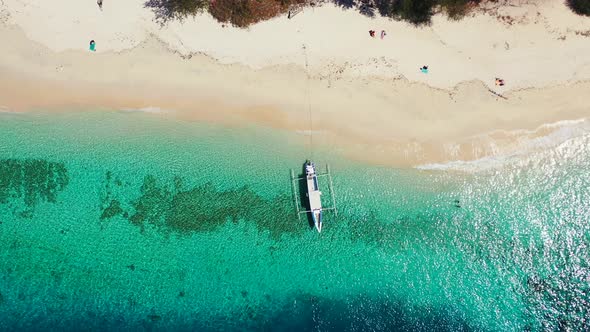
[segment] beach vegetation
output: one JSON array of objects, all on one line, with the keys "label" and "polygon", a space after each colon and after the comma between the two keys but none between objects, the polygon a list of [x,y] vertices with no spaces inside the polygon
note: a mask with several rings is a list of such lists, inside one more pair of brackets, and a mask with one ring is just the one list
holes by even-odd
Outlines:
[{"label": "beach vegetation", "polygon": [[143,4],[147,8],[151,8],[155,14],[156,20],[163,24],[171,20],[182,20],[202,12],[208,8],[209,4],[209,0],[148,0]]},{"label": "beach vegetation", "polygon": [[430,19],[433,14],[435,4],[435,0],[401,0],[394,2],[393,10],[389,16],[396,17],[403,20],[408,21],[414,24],[421,24],[430,22]]},{"label": "beach vegetation", "polygon": [[[308,5],[309,1],[301,0],[172,0],[147,0],[145,6],[153,9],[156,15],[156,19],[163,23],[171,19],[177,19],[181,20],[206,10],[219,22],[231,24],[238,27],[245,27],[258,22],[270,19],[279,15],[285,14],[296,5]],[[331,0],[337,5],[343,8],[358,10],[361,14],[372,17],[378,12],[383,16],[398,20],[404,20],[416,25],[426,24],[430,22],[432,15],[438,12],[444,12],[452,19],[460,19],[481,0],[348,0]],[[568,0],[583,11],[585,7],[577,4],[589,0]]]},{"label": "beach vegetation", "polygon": [[456,20],[463,18],[479,1],[469,0],[439,0],[438,3],[441,9],[446,13],[449,18]]},{"label": "beach vegetation", "polygon": [[370,17],[375,17],[376,5],[375,1],[369,0],[362,0],[358,1],[352,0],[332,0],[334,4],[342,8],[347,9],[356,9],[363,15]]},{"label": "beach vegetation", "polygon": [[214,18],[223,23],[228,23],[238,27],[246,27],[257,22],[269,19],[287,12],[292,5],[297,4],[303,4],[306,0],[147,0],[143,6],[152,9],[156,16],[156,20],[163,24],[171,20],[181,20],[205,11],[208,11]]},{"label": "beach vegetation", "polygon": [[296,4],[301,4],[305,0],[215,0],[211,2],[209,9],[210,14],[220,22],[228,23],[238,27],[246,27],[257,22],[270,19],[288,11],[290,6]]},{"label": "beach vegetation", "polygon": [[480,1],[478,0],[375,0],[375,6],[381,15],[395,19],[407,21],[413,24],[418,25],[426,24],[430,23],[432,15],[438,12],[445,12],[449,18],[456,20],[461,18]]},{"label": "beach vegetation", "polygon": [[590,16],[590,0],[567,0],[566,2],[570,9],[576,13],[580,15],[583,15]]},{"label": "beach vegetation", "polygon": [[338,6],[346,9],[350,9],[355,7],[356,5],[354,0],[334,0],[334,3]]}]

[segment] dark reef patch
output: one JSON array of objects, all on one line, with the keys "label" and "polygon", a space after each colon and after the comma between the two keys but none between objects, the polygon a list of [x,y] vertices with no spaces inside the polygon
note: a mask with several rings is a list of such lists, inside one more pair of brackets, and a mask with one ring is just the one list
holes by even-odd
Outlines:
[{"label": "dark reef patch", "polygon": [[45,202],[56,203],[59,192],[63,191],[70,181],[64,163],[53,162],[37,159],[2,159],[0,162],[0,204],[9,205],[21,199],[25,206],[24,210],[15,210],[16,215],[26,218],[31,218],[35,207],[40,202]]},{"label": "dark reef patch", "polygon": [[439,331],[479,331],[483,329],[468,322],[456,312],[449,308],[424,307],[412,305],[400,299],[384,298],[376,298],[365,296],[353,296],[337,300],[309,295],[299,295],[294,297],[292,302],[275,312],[266,319],[259,319],[251,326],[250,330],[273,330],[277,328],[286,331]]},{"label": "dark reef patch", "polygon": [[237,222],[241,220],[255,223],[259,230],[268,230],[273,238],[278,239],[282,234],[303,232],[307,228],[296,222],[297,217],[293,208],[292,198],[288,195],[280,195],[272,199],[268,200],[260,196],[246,186],[239,188],[227,190],[219,190],[213,184],[209,183],[200,186],[186,187],[178,177],[174,178],[170,185],[163,184],[153,176],[149,175],[144,178],[139,197],[129,202],[123,202],[115,198],[116,194],[113,191],[114,176],[108,171],[106,178],[106,188],[102,206],[101,221],[118,216],[125,218],[131,223],[143,229],[149,225],[165,231],[171,231],[183,234],[195,232],[209,232],[228,222]]},{"label": "dark reef patch", "polygon": [[[445,306],[415,305],[400,298],[390,297],[374,297],[363,295],[352,295],[337,299],[328,298],[311,294],[295,294],[287,299],[278,299],[281,305],[274,301],[258,303],[245,301],[242,305],[229,311],[203,310],[196,312],[186,312],[182,307],[175,311],[164,311],[160,308],[140,308],[132,301],[117,308],[98,308],[86,303],[91,299],[84,299],[69,312],[62,312],[57,320],[51,313],[37,311],[35,316],[8,317],[2,326],[9,330],[44,330],[79,331],[80,325],[91,331],[122,331],[151,330],[158,325],[160,330],[185,331],[368,331],[486,331],[482,327],[462,316],[460,312]],[[52,302],[51,308],[59,308],[63,302]]]},{"label": "dark reef patch", "polygon": [[151,314],[147,316],[148,319],[153,322],[159,321],[163,318],[159,315],[153,314]]},{"label": "dark reef patch", "polygon": [[113,192],[115,188],[124,186],[122,180],[114,176],[111,171],[107,171],[105,175],[105,183],[104,195],[101,204],[101,209],[102,211],[99,219],[102,221],[118,216],[128,217],[128,214],[123,208],[120,200],[113,199]]},{"label": "dark reef patch", "polygon": [[545,277],[540,277],[536,275],[529,276],[526,280],[526,292],[524,298],[528,305],[529,321],[537,321],[535,329],[539,330],[570,331],[590,331],[590,325],[590,287],[587,281],[590,270],[586,267],[575,269],[564,267],[564,269]]},{"label": "dark reef patch", "polygon": [[100,221],[101,220],[112,218],[118,215],[122,215],[124,211],[123,210],[119,201],[117,200],[111,200],[109,204],[106,208],[104,208],[102,213],[100,217]]}]

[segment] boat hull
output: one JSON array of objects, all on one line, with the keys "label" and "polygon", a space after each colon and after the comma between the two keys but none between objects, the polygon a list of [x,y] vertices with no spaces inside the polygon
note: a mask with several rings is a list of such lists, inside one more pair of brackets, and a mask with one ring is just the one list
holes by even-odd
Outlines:
[{"label": "boat hull", "polygon": [[320,210],[315,210],[317,211],[312,211],[312,216],[314,224],[315,227],[318,232],[321,232],[322,228],[322,211]]},{"label": "boat hull", "polygon": [[322,226],[322,215],[321,192],[319,187],[317,175],[315,169],[315,165],[311,162],[308,161],[305,166],[306,172],[306,179],[310,212],[311,212],[315,228],[319,232],[321,232]]}]

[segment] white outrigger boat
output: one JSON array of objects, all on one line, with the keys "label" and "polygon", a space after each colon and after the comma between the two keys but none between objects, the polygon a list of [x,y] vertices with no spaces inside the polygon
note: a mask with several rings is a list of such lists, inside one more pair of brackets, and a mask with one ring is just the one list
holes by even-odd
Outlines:
[{"label": "white outrigger boat", "polygon": [[322,215],[321,192],[319,189],[317,176],[314,163],[307,161],[305,165],[306,180],[307,186],[307,195],[309,202],[309,206],[314,224],[315,227],[320,233],[322,228]]},{"label": "white outrigger boat", "polygon": [[[317,174],[315,164],[308,159],[304,165],[305,175],[304,177],[295,178],[293,170],[291,170],[291,175],[294,192],[295,202],[299,219],[301,213],[310,213],[313,221],[314,226],[318,232],[321,232],[323,221],[323,211],[329,210],[333,210],[337,216],[337,213],[331,176],[329,166],[327,166],[327,172],[322,174]],[[327,176],[329,180],[329,185],[331,193],[333,206],[328,208],[323,208],[322,205],[321,198],[322,192],[319,190],[318,177]],[[300,205],[297,198],[295,183],[300,180],[306,180],[307,190],[306,197],[307,195],[309,206],[309,210],[300,211]]]}]

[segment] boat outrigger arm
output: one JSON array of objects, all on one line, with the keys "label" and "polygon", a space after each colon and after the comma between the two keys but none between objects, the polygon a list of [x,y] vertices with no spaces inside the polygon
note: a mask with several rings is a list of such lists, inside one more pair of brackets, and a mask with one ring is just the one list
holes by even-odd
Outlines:
[{"label": "boat outrigger arm", "polygon": [[[291,170],[292,187],[294,196],[294,200],[299,221],[301,218],[301,214],[311,213],[315,228],[320,233],[322,229],[323,211],[333,210],[337,217],[337,211],[335,202],[335,198],[329,165],[327,165],[325,173],[316,173],[315,164],[308,160],[305,165],[305,176],[299,177],[295,177],[294,170]],[[319,189],[318,180],[319,177],[327,177],[329,181],[329,188],[332,200],[332,207],[323,208],[321,202],[321,197],[322,193]],[[307,197],[309,201],[309,210],[300,210],[301,205],[297,197],[296,183],[301,180],[305,180],[307,184]]]}]

